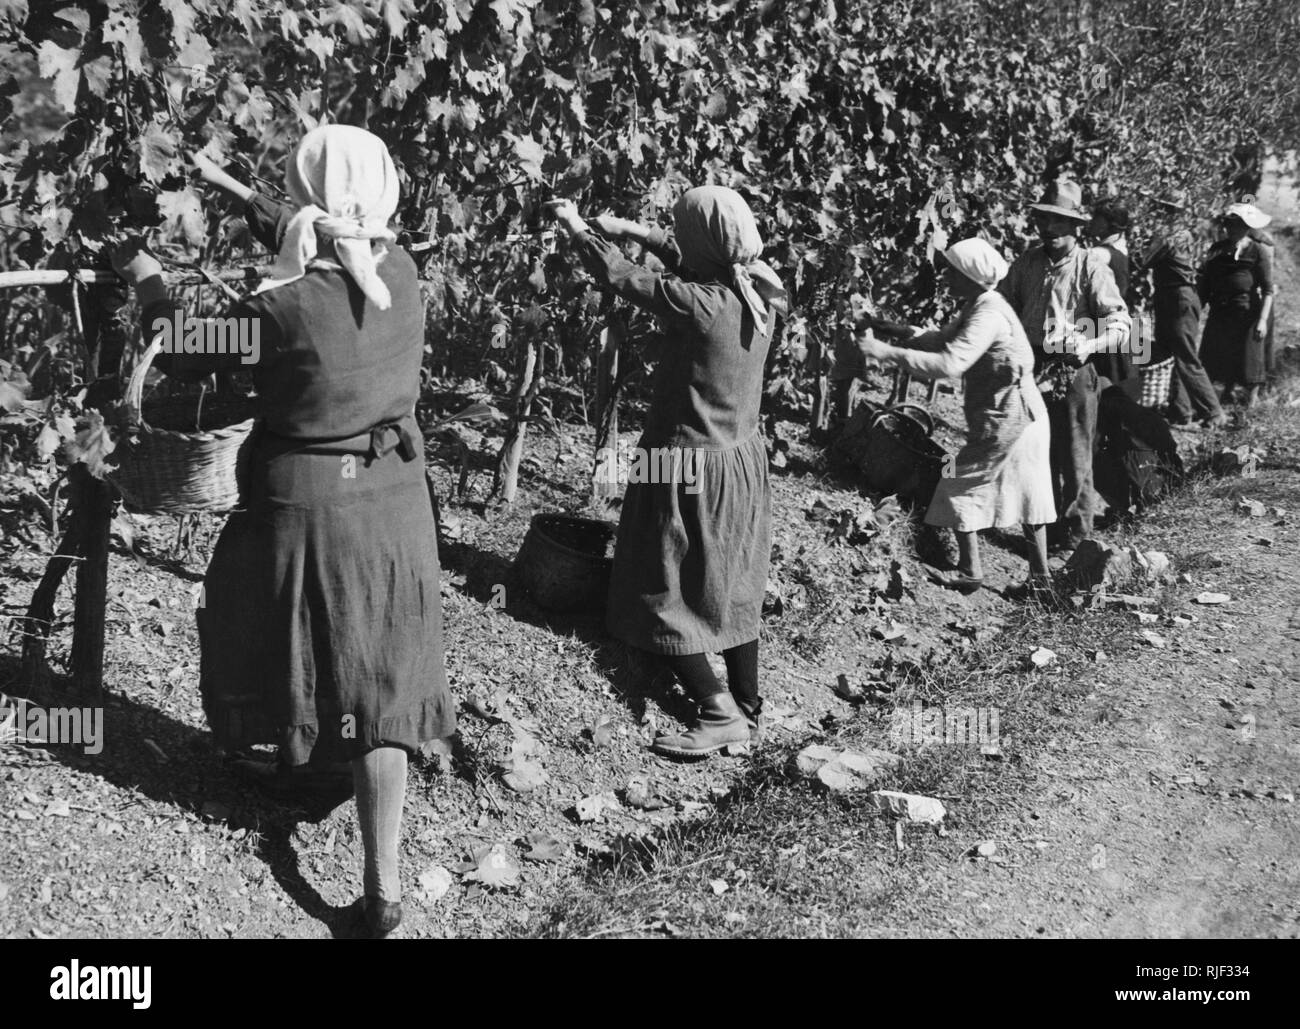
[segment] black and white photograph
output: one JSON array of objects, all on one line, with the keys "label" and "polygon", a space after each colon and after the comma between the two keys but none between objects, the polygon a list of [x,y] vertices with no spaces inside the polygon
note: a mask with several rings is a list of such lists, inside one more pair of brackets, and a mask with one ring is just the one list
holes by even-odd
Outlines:
[{"label": "black and white photograph", "polygon": [[[1055,1005],[1248,1005],[1276,989],[1243,941],[1300,938],[1300,6],[1273,0],[0,0],[0,937],[36,971],[22,989],[38,1000],[108,1000],[124,1013],[150,1007],[173,940],[1003,940],[1098,940]],[[947,962],[891,951],[916,997]],[[224,981],[246,956],[237,945],[209,973]],[[288,986],[284,971],[252,965],[267,991]]]}]

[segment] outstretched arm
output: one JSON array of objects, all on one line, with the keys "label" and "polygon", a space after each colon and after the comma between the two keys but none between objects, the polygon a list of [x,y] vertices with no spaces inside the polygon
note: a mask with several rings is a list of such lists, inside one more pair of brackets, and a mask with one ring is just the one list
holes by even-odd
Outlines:
[{"label": "outstretched arm", "polygon": [[680,253],[671,235],[661,228],[644,225],[640,223],[612,215],[598,215],[591,220],[595,228],[610,239],[627,238],[639,243],[654,254],[670,271],[677,272],[681,266]]},{"label": "outstretched arm", "polygon": [[571,201],[553,201],[548,208],[561,227],[571,238],[575,250],[589,273],[599,282],[640,307],[667,320],[693,320],[701,315],[699,290],[673,276],[654,272],[628,261],[616,245],[592,233]]},{"label": "outstretched arm", "polygon": [[[141,323],[145,338],[152,342],[158,331],[159,323],[166,323],[169,330],[178,323],[179,306],[171,297],[165,284],[161,264],[136,240],[121,245],[113,251],[111,258],[114,269],[123,279],[135,288],[141,312]],[[158,355],[153,364],[170,376],[185,379],[200,379],[215,372],[236,370],[247,367],[249,357],[259,361],[263,350],[273,346],[280,330],[274,320],[242,299],[224,317],[258,318],[259,350],[256,354],[244,352],[235,347],[227,347],[225,353],[185,354],[180,349],[182,341],[171,334],[172,348]]]},{"label": "outstretched arm", "polygon": [[956,378],[962,376],[995,342],[1001,321],[996,312],[975,309],[964,319],[958,319],[938,330],[914,336],[907,347],[890,346],[866,335],[859,338],[859,347],[863,355],[898,367],[908,374],[927,379]]},{"label": "outstretched arm", "polygon": [[270,200],[232,177],[203,153],[193,153],[191,158],[199,177],[205,184],[226,194],[244,205],[243,215],[253,237],[264,247],[273,253],[278,253],[288,223],[294,213],[292,205]]}]

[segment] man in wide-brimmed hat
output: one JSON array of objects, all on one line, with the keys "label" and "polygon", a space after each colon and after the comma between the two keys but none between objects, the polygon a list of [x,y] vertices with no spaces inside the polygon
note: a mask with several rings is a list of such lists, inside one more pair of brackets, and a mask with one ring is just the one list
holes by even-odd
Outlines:
[{"label": "man in wide-brimmed hat", "polygon": [[1107,260],[1078,244],[1078,235],[1091,218],[1083,206],[1080,186],[1067,179],[1057,179],[1038,202],[1029,206],[1041,241],[1017,259],[999,288],[1020,318],[1035,354],[1036,374],[1046,399],[1051,429],[1051,460],[1056,507],[1062,518],[1054,528],[1053,541],[1057,549],[1071,549],[1090,535],[1102,502],[1093,485],[1093,456],[1101,375],[1089,358],[1094,352],[1114,353],[1127,347],[1132,321]]}]

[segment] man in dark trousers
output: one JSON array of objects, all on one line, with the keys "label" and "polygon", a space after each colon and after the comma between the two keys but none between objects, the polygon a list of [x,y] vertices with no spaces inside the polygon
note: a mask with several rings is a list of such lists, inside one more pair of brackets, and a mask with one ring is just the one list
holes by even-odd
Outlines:
[{"label": "man in dark trousers", "polygon": [[1030,210],[1041,242],[1018,257],[999,288],[1020,318],[1035,355],[1035,372],[1047,404],[1051,430],[1051,464],[1059,521],[1050,534],[1056,550],[1071,549],[1090,536],[1102,503],[1093,484],[1093,458],[1101,377],[1097,367],[1087,359],[1094,353],[1113,354],[1128,347],[1131,319],[1108,262],[1101,255],[1078,245],[1078,235],[1091,218],[1082,205],[1079,185],[1059,178]]},{"label": "man in dark trousers", "polygon": [[[1142,260],[1143,271],[1150,274],[1152,286],[1152,310],[1157,348],[1171,352],[1174,362],[1169,401],[1169,422],[1179,426],[1219,426],[1226,422],[1215,388],[1200,360],[1198,349],[1201,313],[1201,306],[1196,287],[1197,263],[1194,240],[1190,231],[1167,226],[1155,234]],[[1164,214],[1172,216],[1179,208],[1161,202]]]}]

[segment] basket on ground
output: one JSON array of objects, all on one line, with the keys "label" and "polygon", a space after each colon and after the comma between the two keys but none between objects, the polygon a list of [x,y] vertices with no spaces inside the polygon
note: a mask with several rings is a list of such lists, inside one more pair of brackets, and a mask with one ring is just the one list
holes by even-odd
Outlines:
[{"label": "basket on ground", "polygon": [[947,454],[931,437],[934,427],[932,418],[925,409],[907,403],[884,408],[863,401],[846,424],[840,439],[834,444],[833,455],[839,460],[854,467],[862,476],[869,489],[885,494],[895,494],[922,504],[929,504],[942,473]]},{"label": "basket on ground", "polygon": [[534,516],[516,559],[515,567],[524,589],[538,606],[550,611],[571,613],[600,611],[605,606],[612,567],[611,553],[616,526],[611,522],[555,513],[545,513]]}]

